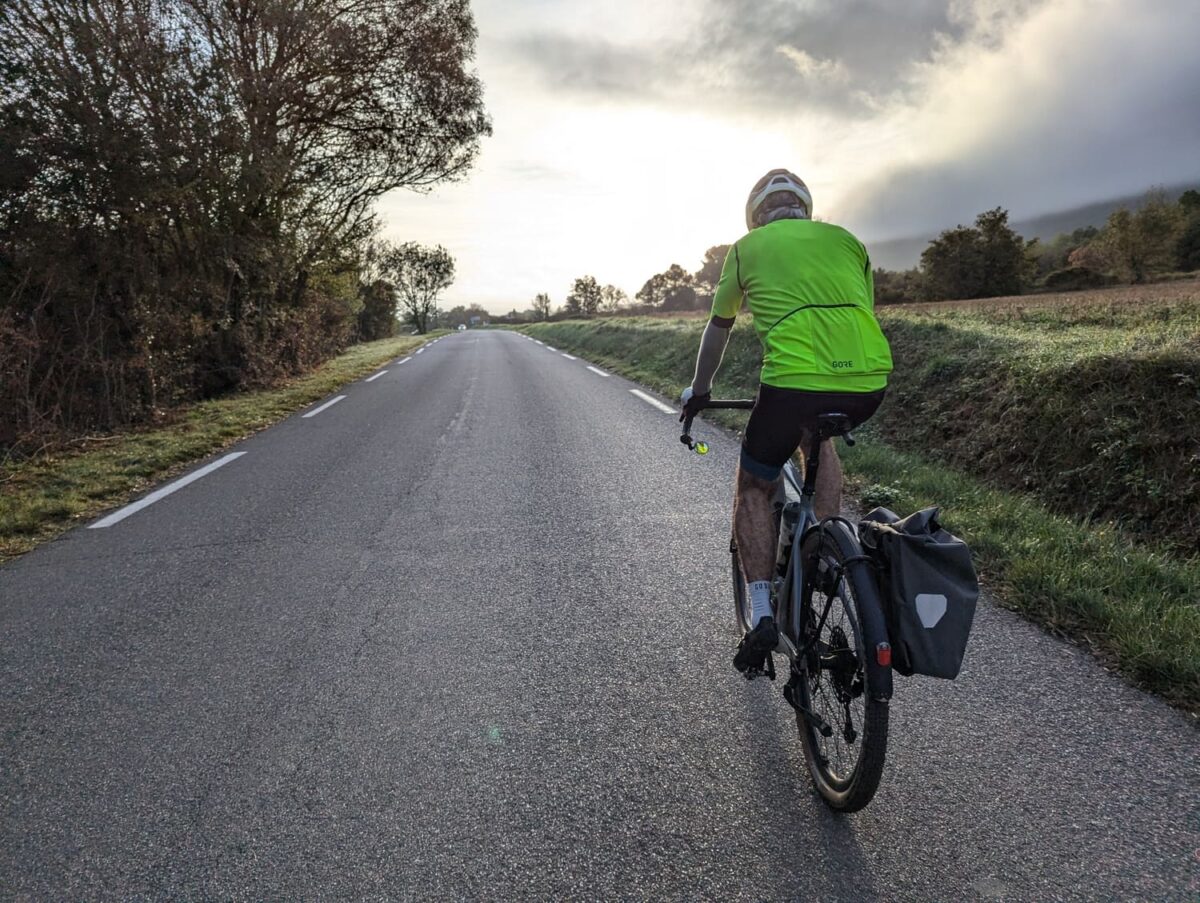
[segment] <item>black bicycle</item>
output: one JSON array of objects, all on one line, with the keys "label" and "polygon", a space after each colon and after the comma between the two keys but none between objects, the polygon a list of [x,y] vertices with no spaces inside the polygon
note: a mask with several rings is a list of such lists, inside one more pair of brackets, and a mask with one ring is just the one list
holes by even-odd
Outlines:
[{"label": "black bicycle", "polygon": [[[821,417],[807,453],[803,481],[791,461],[785,465],[776,504],[778,556],[772,586],[772,601],[780,636],[776,651],[790,663],[783,695],[794,709],[805,758],[817,791],[832,808],[848,813],[867,806],[877,790],[883,770],[887,741],[889,702],[892,694],[891,650],[876,575],[861,546],[855,526],[840,516],[816,518],[813,503],[822,441],[838,436],[853,446],[849,417],[832,411]],[[737,628],[744,634],[751,628],[749,599],[734,538],[730,543]],[[706,455],[708,447],[690,436],[693,417],[686,418],[681,441],[689,448]],[[754,400],[708,401],[706,408],[750,409]],[[745,676],[775,678],[773,659],[768,656],[763,669]]]}]

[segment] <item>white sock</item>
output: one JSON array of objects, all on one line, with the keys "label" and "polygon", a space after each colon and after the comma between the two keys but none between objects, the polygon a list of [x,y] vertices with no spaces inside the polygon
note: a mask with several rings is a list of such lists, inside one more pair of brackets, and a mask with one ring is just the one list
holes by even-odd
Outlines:
[{"label": "white sock", "polygon": [[771,585],[769,581],[757,581],[749,583],[748,588],[750,596],[752,609],[752,628],[757,626],[764,617],[773,617],[770,595]]}]

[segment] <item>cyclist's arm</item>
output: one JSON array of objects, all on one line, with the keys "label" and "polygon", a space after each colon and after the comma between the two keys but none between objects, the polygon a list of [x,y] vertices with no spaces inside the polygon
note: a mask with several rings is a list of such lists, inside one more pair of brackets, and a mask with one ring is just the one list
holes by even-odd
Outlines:
[{"label": "cyclist's arm", "polygon": [[731,332],[731,326],[720,326],[714,316],[707,325],[703,333],[697,358],[695,372],[692,383],[693,392],[697,395],[704,395],[710,392],[713,379],[721,363]]},{"label": "cyclist's arm", "polygon": [[698,395],[707,394],[711,389],[712,381],[721,363],[734,321],[743,299],[743,291],[739,277],[738,252],[735,244],[727,254],[714,296],[711,318],[705,329],[700,344],[692,386],[694,393]]}]

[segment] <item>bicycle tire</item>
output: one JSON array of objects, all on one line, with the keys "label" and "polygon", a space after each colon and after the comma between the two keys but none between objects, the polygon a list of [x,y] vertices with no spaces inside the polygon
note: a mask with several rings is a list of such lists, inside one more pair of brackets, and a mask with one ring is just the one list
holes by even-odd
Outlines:
[{"label": "bicycle tire", "polygon": [[[741,569],[735,534],[730,539],[731,566],[735,609],[735,628],[740,637],[751,630],[751,608],[745,580]],[[782,507],[792,497],[787,494],[782,480],[776,490],[773,513],[776,535],[779,529]]]},{"label": "bicycle tire", "polygon": [[751,629],[750,620],[750,604],[745,580],[741,569],[739,556],[735,540],[731,540],[730,546],[735,613],[735,626],[738,636],[742,636]]},{"label": "bicycle tire", "polygon": [[[857,811],[868,805],[879,787],[885,763],[889,716],[888,698],[872,685],[872,669],[867,667],[867,649],[862,630],[864,606],[881,605],[874,578],[866,562],[850,560],[862,555],[857,540],[845,524],[831,520],[809,531],[800,547],[806,575],[802,604],[819,619],[826,599],[830,599],[830,612],[821,628],[822,644],[816,655],[837,667],[817,666],[815,679],[812,674],[814,657],[811,651],[798,675],[801,704],[824,718],[834,732],[828,739],[798,711],[796,717],[806,761],[816,789],[831,808],[846,813]],[[836,566],[843,575],[832,594],[823,593],[816,587],[819,560]],[[859,748],[851,770],[840,760],[836,771],[829,755],[831,747],[852,747],[857,739]],[[832,723],[826,714],[831,693],[848,715],[841,723]],[[854,700],[863,702],[855,739],[848,737],[844,730],[846,722],[853,726],[854,716],[849,710]],[[847,674],[851,652],[857,664],[854,674]],[[862,680],[858,695],[848,702],[857,680]],[[816,623],[812,623],[806,629],[803,644]],[[845,617],[834,611],[839,605]]]}]

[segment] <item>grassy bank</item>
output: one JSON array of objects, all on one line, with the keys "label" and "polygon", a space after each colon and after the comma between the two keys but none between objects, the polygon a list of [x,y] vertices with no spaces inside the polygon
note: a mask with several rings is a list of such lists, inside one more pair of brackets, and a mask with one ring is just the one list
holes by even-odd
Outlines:
[{"label": "grassy bank", "polygon": [[1200,284],[1192,282],[999,301],[883,308],[880,318],[893,344],[896,366],[889,401],[877,422],[890,442],[981,477],[991,484],[1032,494],[1053,510],[1091,521],[1116,521],[1126,534],[1167,546],[1185,557],[1200,554]]},{"label": "grassy bank", "polygon": [[[844,455],[847,473],[865,505],[884,504],[905,512],[934,503],[944,506],[946,523],[970,542],[989,587],[1001,603],[1085,645],[1136,682],[1191,712],[1200,711],[1200,612],[1196,589],[1200,584],[1200,562],[1177,557],[1147,543],[1135,543],[1118,530],[1052,511],[1041,500],[930,460],[927,455],[899,449],[875,430]],[[538,324],[527,330],[672,396],[689,380],[703,319],[627,318]],[[760,349],[745,317],[736,326],[717,385],[720,395],[745,395],[755,391]],[[739,426],[745,416],[718,411],[713,419]],[[882,415],[892,436],[899,427],[898,412]],[[990,432],[994,425],[975,417],[978,429]],[[907,337],[898,334],[896,344],[902,347]],[[885,405],[900,407],[892,396]]]},{"label": "grassy bank", "polygon": [[428,336],[395,338],[357,346],[307,375],[270,390],[247,393],[200,403],[178,412],[167,425],[129,433],[92,437],[69,450],[38,455],[23,461],[8,463],[0,474],[0,561],[16,556],[109,508],[122,504],[140,491],[202,458],[282,419],[428,340]]}]

